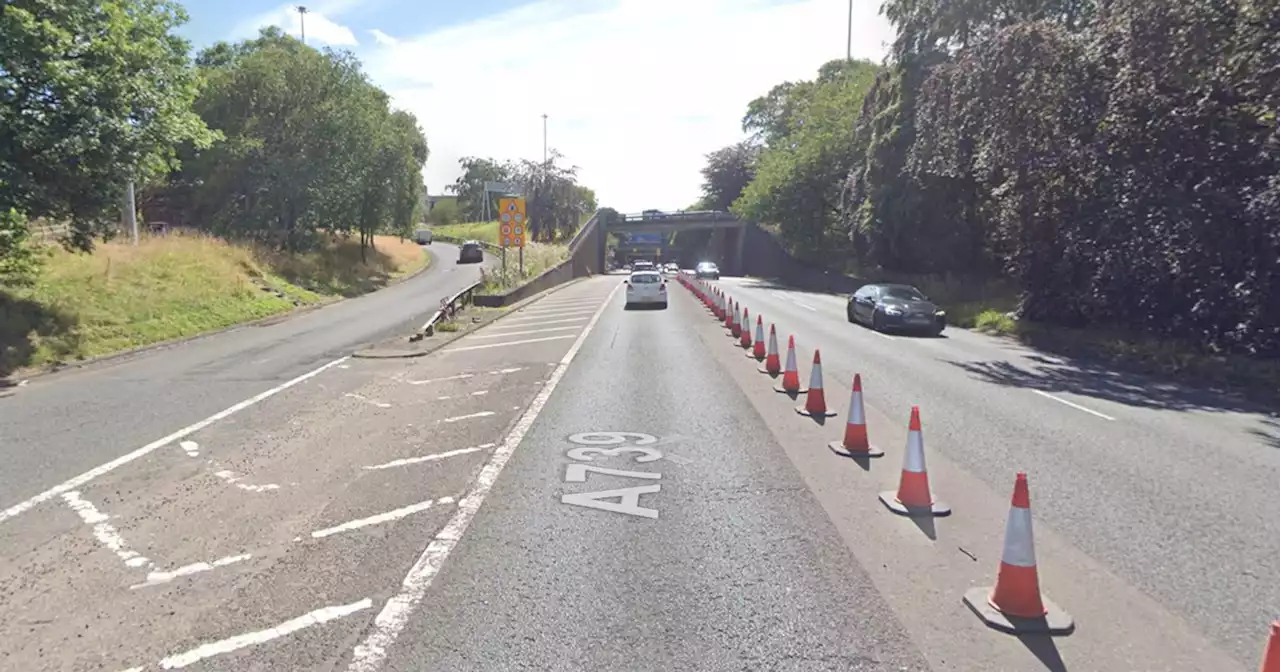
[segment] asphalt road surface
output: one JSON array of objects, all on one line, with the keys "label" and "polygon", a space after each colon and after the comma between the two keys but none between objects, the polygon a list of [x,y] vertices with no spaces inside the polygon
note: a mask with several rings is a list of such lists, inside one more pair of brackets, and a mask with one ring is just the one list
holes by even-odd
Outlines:
[{"label": "asphalt road surface", "polygon": [[478,265],[456,265],[458,247],[438,242],[425,248],[433,257],[428,271],[381,291],[337,303],[267,326],[240,328],[102,364],[39,377],[0,400],[0,507],[6,507],[38,493],[49,483],[58,483],[106,462],[356,349],[360,345],[408,331],[437,308],[439,301],[479,279]]},{"label": "asphalt road surface", "polygon": [[[274,377],[245,380],[241,396],[116,439],[83,424],[77,432],[100,447],[72,474],[67,444],[27,443],[22,450],[47,453],[63,470],[3,476],[21,485],[0,528],[0,670],[529,670],[1242,671],[1255,669],[1269,620],[1276,614],[1276,448],[1247,432],[1259,418],[1242,411],[1172,409],[1045,386],[1038,391],[978,376],[979,364],[1022,366],[1031,354],[959,330],[929,341],[881,337],[843,322],[839,301],[731,279],[720,284],[801,342],[801,378],[807,381],[812,344],[822,347],[827,398],[838,414],[822,425],[793,411],[798,401],[781,394],[688,291],[672,281],[668,310],[623,310],[619,275],[574,282],[423,358],[393,360],[354,359],[340,346]],[[1030,471],[1037,555],[1044,592],[1074,616],[1077,630],[1067,638],[1014,637],[986,628],[960,601],[965,590],[993,582],[1015,470]],[[875,498],[899,480],[909,405],[921,405],[932,489],[955,509],[950,517],[917,522],[888,512]],[[863,373],[870,437],[888,456],[860,464],[832,453],[825,444],[841,435],[853,372]],[[199,383],[139,369],[130,390],[153,386],[152,401]],[[43,381],[48,396],[78,394],[80,372]],[[217,388],[221,366],[254,373],[251,363],[210,359],[203,365]],[[1130,395],[1175,395],[1172,390],[1129,383]],[[196,423],[179,441],[163,439]]]}]

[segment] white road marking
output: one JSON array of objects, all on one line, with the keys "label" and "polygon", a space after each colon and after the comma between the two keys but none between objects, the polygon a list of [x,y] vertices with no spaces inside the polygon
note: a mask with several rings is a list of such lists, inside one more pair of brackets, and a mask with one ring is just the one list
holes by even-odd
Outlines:
[{"label": "white road marking", "polygon": [[411,385],[418,385],[455,380],[465,379],[473,377],[476,374],[471,374],[461,374],[440,378],[415,381],[409,380],[405,380],[405,382]]},{"label": "white road marking", "polygon": [[325,607],[308,613],[267,629],[243,634],[200,646],[187,652],[167,657],[160,661],[160,666],[164,669],[182,668],[210,657],[227,653],[251,646],[258,645],[309,627],[338,619],[371,607],[373,603],[369,597],[357,602],[345,605]]},{"label": "white road marking", "polygon": [[897,340],[896,338],[888,334],[872,329],[867,329],[868,332],[877,336],[890,340]]},{"label": "white road marking", "polygon": [[143,669],[144,671],[144,667],[134,667],[121,671],[124,672],[142,672]]},{"label": "white road marking", "polygon": [[235,485],[237,488],[251,492],[264,492],[277,490],[281,487],[277,484],[252,485],[239,482],[242,477],[229,470],[222,470],[214,473],[214,475],[229,484]]},{"label": "white road marking", "polygon": [[533,343],[575,338],[575,335],[568,335],[556,336],[488,344],[451,348],[443,350],[443,352],[457,352],[481,349],[519,345]]},{"label": "white road marking", "polygon": [[542,329],[537,329],[509,332],[505,332],[493,334],[471,336],[472,340],[498,338],[521,335],[573,330],[581,328],[577,326],[569,326],[567,327],[557,327]]},{"label": "white road marking", "polygon": [[116,528],[108,522],[109,517],[101,512],[91,503],[81,498],[78,491],[63,493],[62,498],[81,518],[84,523],[93,526],[94,537],[102,544],[114,552],[129,567],[133,568],[145,566],[152,563],[149,559],[128,548],[126,543]]},{"label": "white road marking", "polygon": [[489,392],[486,390],[479,390],[481,391],[476,391],[471,393],[470,396],[482,396],[487,394]]},{"label": "white road marking", "polygon": [[592,300],[587,301],[576,301],[552,304],[538,304],[517,312],[524,314],[529,314],[534,313],[580,309],[580,310],[593,309],[598,306],[598,301]]},{"label": "white road marking", "polygon": [[190,457],[197,457],[199,454],[198,445],[196,442],[187,440],[188,441],[183,441],[179,444],[182,450]]},{"label": "white road marking", "polygon": [[490,416],[495,415],[495,411],[482,411],[480,412],[447,418],[439,421],[445,423],[452,423],[464,420]]},{"label": "white road marking", "polygon": [[[567,311],[556,314],[550,314],[518,317],[512,317],[504,318],[504,322],[508,323],[534,321],[537,320],[546,320],[552,318],[559,318],[571,315],[588,315],[593,312],[589,310],[577,310],[573,311]],[[579,317],[574,321],[579,321],[588,320],[588,317]],[[565,321],[569,321],[567,317]]]},{"label": "white road marking", "polygon": [[428,509],[436,504],[448,504],[454,501],[453,497],[445,497],[434,500],[428,500],[372,516],[347,522],[340,525],[311,532],[310,536],[317,539],[352,530],[392,521],[397,520]]},{"label": "white road marking", "polygon": [[380,408],[390,408],[391,404],[371,399],[355,393],[347,393],[343,396],[357,399]]},{"label": "white road marking", "polygon": [[1096,416],[1114,422],[1115,418],[1056,396],[1039,390],[1031,390],[1032,392],[1061,403],[1076,409]]},{"label": "white road marking", "polygon": [[512,368],[506,368],[490,372],[490,374],[496,375],[512,373],[524,370],[525,367],[516,367]]},{"label": "white road marking", "polygon": [[130,590],[167,583],[177,578],[207,571],[224,566],[250,559],[252,554],[242,554],[218,559],[212,562],[200,562],[180,567],[170,571],[153,571],[148,574],[146,582],[130,586]]},{"label": "white road marking", "polygon": [[[531,327],[549,324],[558,324],[584,322],[590,318],[585,317],[580,318],[576,318],[556,320],[552,320],[540,322],[534,322],[530,324],[521,324],[509,326],[503,326],[501,322],[486,327],[485,332],[501,331],[512,329],[525,329]],[[509,319],[505,322],[515,322],[524,320]]]},{"label": "white road marking", "polygon": [[348,672],[374,672],[381,667],[387,657],[387,648],[393,644],[405,626],[438,572],[464,533],[503,469],[552,394],[611,300],[621,286],[617,284],[568,350],[551,376],[477,477],[474,488],[460,501],[453,517],[428,545],[403,580],[400,591],[387,601],[375,620],[373,630],[354,650]]},{"label": "white road marking", "polygon": [[454,456],[473,453],[482,450],[494,447],[497,444],[487,443],[478,446],[415,457],[398,459],[387,463],[376,465],[361,467],[365,470],[377,470],[397,467],[444,459]]},{"label": "white road marking", "polygon": [[0,523],[27,511],[35,506],[55,497],[76,489],[93,480],[171,443],[180,440],[215,423],[313,377],[330,368],[348,360],[350,356],[345,356],[330,362],[230,407],[203,420],[192,424],[129,453],[81,474],[23,502],[10,507],[0,513]]}]

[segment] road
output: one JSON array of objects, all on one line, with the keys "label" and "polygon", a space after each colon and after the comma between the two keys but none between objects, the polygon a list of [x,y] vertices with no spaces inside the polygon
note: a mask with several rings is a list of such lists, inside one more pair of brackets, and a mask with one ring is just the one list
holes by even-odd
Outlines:
[{"label": "road", "polygon": [[[799,341],[804,380],[813,344],[821,346],[828,400],[840,414],[821,425],[800,415],[687,290],[672,283],[667,311],[624,311],[618,275],[569,284],[426,357],[400,360],[350,359],[342,349],[254,386],[201,417],[179,417],[104,450],[82,475],[49,472],[21,480],[28,506],[0,521],[0,670],[407,670],[502,669],[1002,671],[1049,670],[1255,670],[1267,624],[1277,611],[1275,513],[1276,449],[1248,433],[1258,416],[1105,399],[1065,385],[1032,390],[975,375],[980,363],[1006,371],[1036,356],[958,329],[931,340],[888,338],[843,323],[838,300],[732,278],[719,284]],[[1075,617],[1078,630],[1062,638],[1015,638],[985,628],[959,600],[967,589],[991,584],[997,567],[1014,471],[1030,471],[1037,554],[1045,593]],[[921,405],[932,488],[955,509],[949,518],[917,522],[890,514],[875,497],[898,481],[910,403]],[[888,456],[862,465],[831,453],[825,443],[840,436],[853,372],[863,374],[870,436]],[[195,431],[141,455],[136,450],[193,423]],[[42,383],[69,396],[78,379]]]},{"label": "road", "polygon": [[416,320],[420,324],[438,305],[439,300],[480,279],[477,265],[456,265],[457,247],[438,242],[426,248],[433,258],[428,271],[373,294],[339,302],[268,326],[240,328],[96,366],[39,377],[0,401],[0,507],[39,493],[45,483],[57,483],[200,420],[368,343],[398,333],[407,333]]}]

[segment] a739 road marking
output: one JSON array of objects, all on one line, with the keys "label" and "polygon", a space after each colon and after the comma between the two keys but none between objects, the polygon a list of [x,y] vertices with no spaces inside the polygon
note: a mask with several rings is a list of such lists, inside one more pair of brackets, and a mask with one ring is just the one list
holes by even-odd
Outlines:
[{"label": "a739 road marking", "polygon": [[[645,446],[657,443],[658,437],[644,433],[607,431],[578,433],[567,438],[569,442],[583,446],[568,451],[567,457],[576,461],[565,466],[565,481],[571,483],[586,483],[589,473],[648,480],[660,480],[662,474],[655,472],[623,470],[585,464],[599,457],[619,457],[630,456],[633,463],[649,463],[663,458],[661,451]],[[659,518],[658,510],[640,506],[640,495],[659,493],[661,489],[661,484],[561,495],[561,503],[653,519]]]}]

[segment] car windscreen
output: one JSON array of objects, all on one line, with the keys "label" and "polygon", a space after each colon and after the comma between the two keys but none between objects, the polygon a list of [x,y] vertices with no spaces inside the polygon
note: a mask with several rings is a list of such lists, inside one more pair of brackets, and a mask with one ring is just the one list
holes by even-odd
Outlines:
[{"label": "car windscreen", "polygon": [[882,289],[881,298],[915,301],[922,301],[926,298],[917,290],[910,287],[886,287]]},{"label": "car windscreen", "polygon": [[633,274],[629,280],[634,284],[651,284],[661,282],[661,277],[656,274],[645,273],[643,274]]}]

